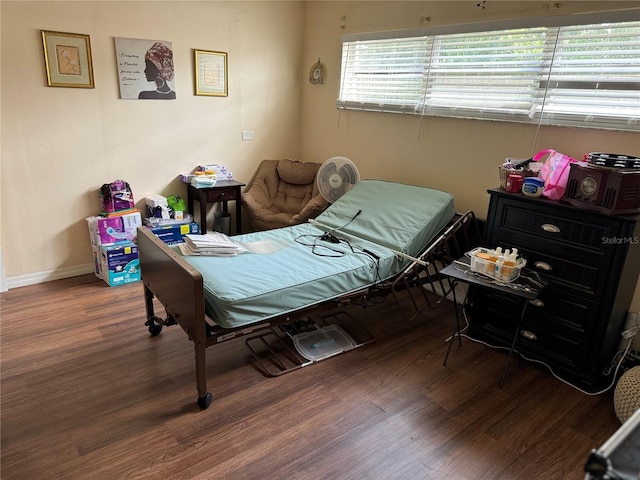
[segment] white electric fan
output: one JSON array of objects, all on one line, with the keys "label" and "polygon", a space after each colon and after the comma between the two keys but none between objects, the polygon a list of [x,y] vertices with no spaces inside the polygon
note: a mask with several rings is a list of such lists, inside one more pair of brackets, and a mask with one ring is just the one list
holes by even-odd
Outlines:
[{"label": "white electric fan", "polygon": [[341,197],[345,193],[355,186],[360,180],[360,176],[357,168],[351,160],[345,157],[337,156],[328,159],[321,165],[316,176],[317,180],[317,185],[320,193],[328,202],[333,203]]}]

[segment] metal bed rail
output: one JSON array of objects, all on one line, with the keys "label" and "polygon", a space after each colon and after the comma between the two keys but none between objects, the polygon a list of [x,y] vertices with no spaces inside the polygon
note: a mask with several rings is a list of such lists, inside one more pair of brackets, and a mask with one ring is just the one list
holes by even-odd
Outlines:
[{"label": "metal bed rail", "polygon": [[[458,215],[454,219],[428,248],[415,259],[393,282],[390,289],[396,301],[403,316],[407,320],[412,320],[427,308],[433,309],[452,293],[454,282],[448,277],[440,274],[441,270],[481,241],[481,234],[474,212],[468,210],[466,213]],[[403,297],[408,298],[408,302],[403,301]],[[412,308],[407,312],[407,304]]]}]

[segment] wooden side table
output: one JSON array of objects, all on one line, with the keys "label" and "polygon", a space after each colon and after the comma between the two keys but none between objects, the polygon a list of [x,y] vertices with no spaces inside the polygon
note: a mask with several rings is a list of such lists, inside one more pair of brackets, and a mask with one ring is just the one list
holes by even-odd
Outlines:
[{"label": "wooden side table", "polygon": [[208,204],[222,203],[222,210],[228,213],[228,201],[236,201],[236,234],[241,233],[242,226],[241,215],[241,204],[240,200],[241,194],[241,188],[246,184],[233,180],[218,180],[214,186],[210,187],[196,187],[190,184],[188,185],[187,198],[187,206],[189,214],[194,215],[194,200],[198,201],[200,205],[200,227],[203,234],[207,232],[206,223],[207,208]]}]

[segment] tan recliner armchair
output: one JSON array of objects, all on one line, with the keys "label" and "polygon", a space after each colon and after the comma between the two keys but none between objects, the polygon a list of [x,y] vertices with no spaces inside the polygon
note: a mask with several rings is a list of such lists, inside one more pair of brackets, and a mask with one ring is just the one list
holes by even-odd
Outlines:
[{"label": "tan recliner armchair", "polygon": [[241,197],[243,207],[248,214],[254,230],[264,230],[299,224],[314,218],[327,208],[328,202],[320,195],[316,183],[316,175],[321,164],[288,159],[281,160],[263,160]]}]

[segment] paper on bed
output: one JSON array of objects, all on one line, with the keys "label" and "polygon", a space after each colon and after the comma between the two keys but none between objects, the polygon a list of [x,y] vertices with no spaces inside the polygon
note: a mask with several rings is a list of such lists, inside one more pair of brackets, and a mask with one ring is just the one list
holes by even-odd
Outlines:
[{"label": "paper on bed", "polygon": [[262,254],[274,253],[293,244],[293,242],[274,238],[267,238],[251,241],[246,241],[242,242],[233,240],[221,232],[212,232],[214,233],[203,235],[186,235],[186,241],[178,246],[182,254],[186,256],[193,255],[228,256],[246,252]]},{"label": "paper on bed", "polygon": [[246,252],[245,248],[232,240],[226,235],[220,232],[215,232],[207,234],[189,234],[185,235],[185,242],[179,246],[181,252],[185,255],[225,256],[234,256]]},{"label": "paper on bed", "polygon": [[271,238],[265,238],[260,240],[239,242],[249,253],[267,254],[274,253],[279,251],[292,245],[294,242],[281,239]]}]

